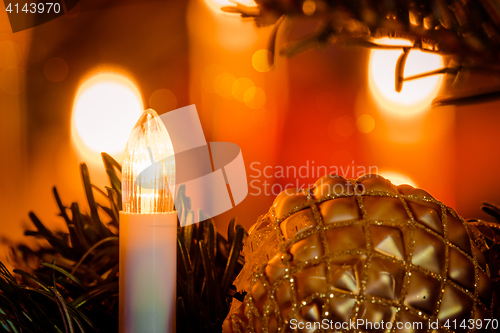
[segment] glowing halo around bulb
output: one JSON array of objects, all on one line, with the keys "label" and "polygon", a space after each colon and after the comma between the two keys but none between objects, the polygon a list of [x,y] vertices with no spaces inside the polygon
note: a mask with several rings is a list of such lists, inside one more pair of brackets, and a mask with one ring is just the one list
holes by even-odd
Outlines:
[{"label": "glowing halo around bulb", "polygon": [[414,186],[412,187],[417,187],[417,186],[414,180],[410,177],[406,175],[399,172],[393,171],[381,171],[377,173],[383,177],[389,180],[395,185],[402,185],[404,184]]},{"label": "glowing halo around bulb", "polygon": [[236,2],[243,5],[252,7],[256,6],[256,3],[252,0],[240,0],[236,1],[224,0],[204,0],[207,5],[210,9],[216,13],[223,14],[223,13],[220,9],[221,7],[228,6],[235,6]]},{"label": "glowing halo around bulb", "polygon": [[[408,115],[419,113],[428,109],[432,101],[439,92],[443,78],[443,75],[436,75],[404,82],[403,87],[401,92],[396,92],[395,87],[395,72],[397,60],[404,51],[401,49],[372,49],[370,55],[368,76],[371,94],[378,106],[384,111],[391,114]],[[406,61],[404,76],[407,77],[439,69],[443,67],[443,61],[441,56],[430,52],[423,52],[419,50],[411,50]],[[394,39],[384,38],[377,40],[377,44],[408,46],[413,46],[410,41],[402,39]]]},{"label": "glowing halo around bulb", "polygon": [[144,109],[141,95],[135,84],[125,76],[114,72],[102,72],[88,78],[79,88],[74,101],[71,124],[71,130],[73,142],[86,161],[101,161],[100,152],[106,152],[120,160],[124,150],[131,130]]}]

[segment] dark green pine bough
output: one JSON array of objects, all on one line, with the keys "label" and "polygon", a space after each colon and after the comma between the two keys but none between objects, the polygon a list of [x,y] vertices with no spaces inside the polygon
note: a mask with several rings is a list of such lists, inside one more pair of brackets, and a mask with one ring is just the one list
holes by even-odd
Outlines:
[{"label": "dark green pine bough", "polygon": [[[37,231],[25,231],[26,236],[33,236],[47,241],[49,245],[36,251],[22,245],[12,249],[18,269],[14,269],[12,275],[0,261],[0,331],[16,333],[53,332],[118,332],[118,304],[119,212],[121,208],[121,165],[104,152],[102,157],[110,185],[101,190],[91,183],[87,166],[83,162],[80,167],[89,213],[84,212],[76,202],[65,207],[55,187],[53,193],[60,211],[59,215],[66,223],[69,232],[54,232],[46,228],[33,212],[28,213]],[[175,206],[182,216],[178,230],[177,254],[177,332],[221,332],[222,323],[229,310],[232,298],[243,299],[243,295],[237,294],[232,283],[244,264],[241,252],[247,232],[232,219],[229,224],[227,240],[217,231],[211,218],[196,224],[189,224],[194,212],[190,208],[190,199],[186,196],[185,188],[180,187]]]}]

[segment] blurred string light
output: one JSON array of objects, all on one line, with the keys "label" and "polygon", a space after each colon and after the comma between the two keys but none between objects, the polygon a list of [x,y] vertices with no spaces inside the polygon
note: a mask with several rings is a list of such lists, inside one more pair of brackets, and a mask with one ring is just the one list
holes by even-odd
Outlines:
[{"label": "blurred string light", "polygon": [[[191,6],[190,12],[192,12],[194,18],[192,21],[193,31],[199,30],[197,36],[201,39],[203,44],[216,44],[221,49],[225,50],[228,55],[236,55],[241,56],[254,51],[256,44],[263,32],[257,26],[249,24],[250,25],[241,24],[241,21],[237,19],[232,15],[225,12],[223,8],[230,8],[235,5],[238,8],[242,8],[255,14],[259,14],[259,10],[254,0],[205,0],[203,1],[195,1],[193,2],[203,4],[204,10],[197,12],[196,8],[201,9],[202,6]],[[230,56],[225,61],[234,62]],[[209,56],[204,54],[203,57]]]},{"label": "blurred string light", "polygon": [[370,115],[366,114],[361,114],[356,120],[356,126],[360,132],[364,133],[368,133],[372,131],[375,127],[375,120]]},{"label": "blurred string light", "polygon": [[[418,114],[429,108],[433,100],[439,92],[443,79],[442,75],[434,75],[411,80],[401,81],[398,88],[396,80],[398,74],[398,60],[403,67],[403,77],[407,78],[421,74],[438,70],[443,67],[443,61],[441,56],[434,53],[411,49],[413,43],[409,40],[398,38],[380,38],[374,42],[379,45],[396,46],[402,46],[392,49],[371,49],[369,65],[369,84],[371,93],[375,101],[382,110],[390,114],[397,115],[411,115]],[[406,52],[403,48],[407,48]],[[406,56],[403,54],[407,52]]]},{"label": "blurred string light", "polygon": [[166,112],[171,111],[176,109],[178,103],[176,95],[169,89],[161,88],[163,89],[158,89],[154,91],[151,95],[149,99],[149,107],[155,110],[158,114],[162,114]]},{"label": "blurred string light", "polygon": [[356,130],[356,126],[355,119],[349,115],[345,115],[333,119],[327,127],[327,131],[330,138],[337,142],[345,142],[354,134]]},{"label": "blurred string light", "polygon": [[228,98],[232,97],[232,87],[237,78],[233,76],[233,75],[227,72],[226,72],[217,76],[214,81],[213,87],[215,92],[222,97]]},{"label": "blurred string light", "polygon": [[357,129],[359,132],[367,134],[373,131],[375,127],[375,120],[369,114],[363,114],[355,118],[349,115],[346,115],[335,118],[331,121],[327,129],[330,138],[337,142],[341,142],[345,141],[353,135],[354,135]]},{"label": "blurred string light", "polygon": [[416,182],[410,177],[402,173],[394,171],[388,170],[386,171],[382,171],[378,172],[379,175],[389,180],[395,185],[405,185],[403,184],[414,186],[412,187],[417,187]]},{"label": "blurred string light", "polygon": [[237,78],[226,70],[223,66],[216,64],[211,64],[213,65],[206,66],[201,75],[201,85],[204,90],[210,93],[214,93],[224,98],[229,99],[233,98],[240,102],[242,102],[249,108],[254,110],[259,109],[265,106],[267,100],[267,96],[265,92],[262,88],[256,86],[252,80],[246,77]]},{"label": "blurred string light", "polygon": [[235,80],[232,86],[232,94],[235,99],[241,102],[244,102],[244,96],[246,91],[251,88],[255,87],[255,86],[254,82],[250,79],[243,77],[240,78],[236,80]]},{"label": "blurred string light", "polygon": [[247,89],[244,95],[244,102],[249,108],[254,109],[258,109],[262,108],[265,104],[267,98],[265,93],[264,90],[258,87],[252,87],[248,89]]},{"label": "blurred string light", "polygon": [[341,116],[336,119],[334,124],[335,132],[342,137],[349,137],[355,133],[356,127],[354,119],[351,116],[347,115],[343,115],[345,116]]},{"label": "blurred string light", "polygon": [[230,6],[234,6],[236,2],[237,3],[244,6],[255,7],[257,6],[254,0],[240,0],[236,1],[226,0],[204,0],[208,7],[216,13],[221,14],[222,14],[221,9],[221,7]]},{"label": "blurred string light", "polygon": [[101,161],[100,152],[106,152],[118,159],[121,159],[130,133],[136,121],[141,115],[144,108],[141,95],[137,87],[130,79],[123,75],[115,72],[101,72],[88,78],[79,88],[74,101],[71,125],[73,143],[86,160]]},{"label": "blurred string light", "polygon": [[252,64],[255,70],[259,71],[260,72],[266,72],[270,71],[273,67],[273,63],[272,59],[273,57],[273,53],[266,49],[260,49],[253,54],[252,59]]}]

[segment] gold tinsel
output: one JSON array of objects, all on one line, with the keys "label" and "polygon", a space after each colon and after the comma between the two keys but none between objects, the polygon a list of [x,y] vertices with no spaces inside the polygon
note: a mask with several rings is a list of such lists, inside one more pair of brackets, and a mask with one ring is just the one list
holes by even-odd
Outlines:
[{"label": "gold tinsel", "polygon": [[[311,189],[286,190],[278,196],[267,214],[263,215],[251,229],[244,249],[246,261],[245,266],[235,281],[238,291],[248,293],[242,303],[235,300],[223,326],[224,332],[288,332],[297,327],[303,327],[304,332],[319,331],[318,323],[329,323],[321,328],[325,331],[357,332],[485,332],[485,325],[478,329],[480,319],[492,319],[498,303],[491,287],[490,272],[484,256],[473,239],[471,228],[455,211],[434,198],[426,191],[406,185],[396,186],[378,175],[367,175],[355,180],[347,180],[338,176],[326,176],[319,179]],[[384,321],[384,329],[376,329],[369,326]],[[343,325],[363,318],[363,325]],[[404,330],[397,330],[399,322]],[[414,328],[421,323],[422,330]]]}]

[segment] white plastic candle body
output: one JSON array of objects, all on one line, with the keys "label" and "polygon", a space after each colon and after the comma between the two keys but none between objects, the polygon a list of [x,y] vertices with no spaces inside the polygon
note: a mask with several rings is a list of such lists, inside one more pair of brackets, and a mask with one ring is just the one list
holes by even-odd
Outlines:
[{"label": "white plastic candle body", "polygon": [[175,332],[176,272],[176,254],[177,216],[176,212],[167,213],[141,214],[120,212],[120,242],[119,246],[120,272],[119,288],[120,298],[120,333],[158,333]]},{"label": "white plastic candle body", "polygon": [[173,148],[169,135],[164,125],[154,110],[148,109],[141,116],[131,133],[125,151],[122,169],[122,205],[124,210],[120,212],[119,271],[119,333],[175,333],[176,275],[177,219],[171,190],[175,183],[175,164]]}]

